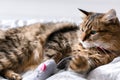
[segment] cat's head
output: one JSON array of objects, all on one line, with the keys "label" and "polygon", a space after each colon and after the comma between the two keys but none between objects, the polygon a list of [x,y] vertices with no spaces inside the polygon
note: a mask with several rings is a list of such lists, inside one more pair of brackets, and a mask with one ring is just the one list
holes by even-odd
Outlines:
[{"label": "cat's head", "polygon": [[101,47],[107,49],[105,48],[109,48],[114,45],[115,45],[115,40],[118,36],[118,35],[120,32],[120,26],[119,21],[116,15],[116,11],[113,9],[112,9],[105,13],[101,13],[89,12],[79,9],[84,15],[83,20],[83,21],[80,26],[80,33],[81,31],[80,36],[81,42],[83,46],[83,47],[87,48],[96,47]]}]

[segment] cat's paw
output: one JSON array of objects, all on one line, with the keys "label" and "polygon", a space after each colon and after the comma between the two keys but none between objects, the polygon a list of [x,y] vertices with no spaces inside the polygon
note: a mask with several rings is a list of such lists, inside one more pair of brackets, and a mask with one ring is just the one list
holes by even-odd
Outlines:
[{"label": "cat's paw", "polygon": [[12,80],[22,80],[22,76],[19,74],[18,74],[11,70],[7,70],[3,73],[6,75],[4,75],[7,79]]},{"label": "cat's paw", "polygon": [[79,54],[75,55],[69,63],[69,70],[76,71],[74,72],[84,73],[88,71],[89,67],[88,59],[86,57]]},{"label": "cat's paw", "polygon": [[11,77],[8,78],[11,80],[22,80],[22,78],[19,74],[15,73],[13,73],[12,72]]}]

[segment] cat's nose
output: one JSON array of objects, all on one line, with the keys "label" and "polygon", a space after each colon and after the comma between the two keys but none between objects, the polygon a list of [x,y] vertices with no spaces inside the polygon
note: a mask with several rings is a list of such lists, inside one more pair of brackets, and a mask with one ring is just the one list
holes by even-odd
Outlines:
[{"label": "cat's nose", "polygon": [[81,41],[85,41],[86,39],[86,34],[87,33],[83,32],[81,34],[80,40],[81,38]]}]

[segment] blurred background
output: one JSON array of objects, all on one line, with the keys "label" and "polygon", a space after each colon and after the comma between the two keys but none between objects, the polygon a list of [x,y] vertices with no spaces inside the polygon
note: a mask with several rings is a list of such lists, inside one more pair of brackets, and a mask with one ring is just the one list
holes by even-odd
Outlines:
[{"label": "blurred background", "polygon": [[81,19],[80,14],[80,12],[76,9],[79,8],[89,11],[100,12],[106,12],[110,9],[115,9],[117,13],[117,14],[120,18],[120,10],[119,6],[120,4],[120,0],[0,0],[0,19],[41,19],[48,20],[48,19],[50,20],[55,19],[59,20],[60,19],[69,19],[75,21],[79,21]]}]

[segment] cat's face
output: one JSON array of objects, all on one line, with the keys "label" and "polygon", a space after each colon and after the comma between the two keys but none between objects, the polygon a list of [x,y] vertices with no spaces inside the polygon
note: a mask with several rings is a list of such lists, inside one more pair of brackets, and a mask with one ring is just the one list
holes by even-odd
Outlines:
[{"label": "cat's face", "polygon": [[107,49],[112,46],[113,46],[112,42],[115,41],[115,40],[120,32],[119,20],[118,19],[116,16],[116,13],[114,9],[112,9],[106,13],[100,13],[88,12],[80,9],[81,12],[84,13],[85,16],[84,16],[82,24],[80,26],[80,33],[81,31],[80,36],[81,42],[83,46],[83,47],[87,48],[96,47],[101,47]]}]

